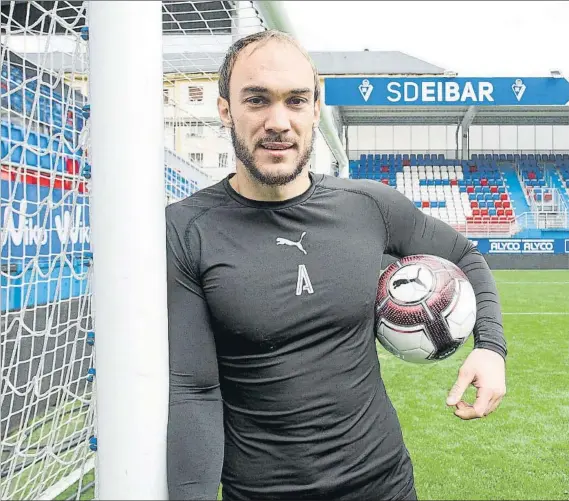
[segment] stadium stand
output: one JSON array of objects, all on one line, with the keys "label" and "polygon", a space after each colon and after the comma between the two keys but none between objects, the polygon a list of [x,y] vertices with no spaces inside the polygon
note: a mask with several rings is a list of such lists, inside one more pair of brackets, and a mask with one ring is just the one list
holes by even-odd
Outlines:
[{"label": "stadium stand", "polygon": [[[84,296],[87,285],[86,270],[90,256],[89,219],[89,183],[91,168],[80,139],[89,113],[85,97],[45,71],[40,71],[32,64],[10,52],[11,61],[2,63],[0,79],[2,116],[0,124],[0,171],[3,238],[2,244],[1,311],[11,311],[48,304],[56,299],[64,300]],[[167,201],[180,199],[198,190],[198,182],[204,175],[173,152],[166,149],[164,175]],[[80,230],[72,232],[73,241],[59,254],[53,245],[52,236],[59,232],[63,235],[75,224],[79,224]],[[50,242],[41,243],[43,233],[48,233]],[[193,178],[188,178],[181,173],[192,169]]]},{"label": "stadium stand", "polygon": [[[569,155],[565,154],[535,155],[532,154],[528,155],[522,155],[517,161],[518,168],[521,185],[530,205],[547,206],[553,209],[567,210],[569,206],[569,192],[567,191],[569,175]],[[556,189],[560,195],[560,200],[556,200],[551,187]],[[556,205],[561,205],[561,207],[553,207]]]},{"label": "stadium stand", "polygon": [[461,231],[473,234],[482,229],[487,234],[510,234],[516,230],[512,227],[516,220],[516,215],[508,187],[505,182],[502,169],[497,165],[501,158],[474,158],[470,161],[459,161],[445,158],[443,154],[432,155],[426,154],[375,154],[361,155],[359,161],[350,161],[350,177],[373,179],[397,189],[411,200],[424,212],[440,219]]}]

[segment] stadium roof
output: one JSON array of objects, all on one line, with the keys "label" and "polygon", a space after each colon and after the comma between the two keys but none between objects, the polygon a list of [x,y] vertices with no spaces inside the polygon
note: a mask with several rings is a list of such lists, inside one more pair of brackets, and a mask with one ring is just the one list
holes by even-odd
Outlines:
[{"label": "stadium roof", "polygon": [[[455,107],[446,106],[442,107],[414,107],[360,106],[356,107],[340,106],[337,109],[337,119],[345,125],[456,125],[462,122],[469,108],[465,106]],[[541,106],[513,107],[499,106],[493,107],[485,106],[477,108],[470,125],[569,125],[569,106]]]},{"label": "stadium roof", "polygon": [[[332,109],[337,125],[451,125],[461,123],[468,112],[469,123],[476,125],[569,125],[569,106],[510,107],[418,107],[340,106]],[[189,73],[209,75],[218,71],[224,55],[223,49],[224,43],[220,44],[220,52],[193,52],[189,37],[184,36],[187,27],[191,25],[193,35],[201,31],[205,35],[215,22],[216,32],[228,41],[227,46],[231,41],[231,1],[217,1],[194,4],[193,10],[188,8],[188,3],[169,0],[165,4],[167,12],[163,12],[164,34],[164,73]],[[443,76],[445,69],[404,53],[396,51],[310,52],[320,75],[349,76]],[[87,69],[78,67],[79,60],[63,52],[54,52],[47,58],[42,54],[41,64],[56,70],[62,69],[81,73]],[[28,15],[34,18],[40,14],[36,9],[28,9],[25,2],[16,0],[16,5],[11,14],[22,23]],[[61,17],[76,16],[83,2],[73,1],[61,2]],[[27,52],[27,56],[31,62],[40,63],[40,55]],[[53,8],[54,2],[41,1],[37,4],[49,9]],[[9,3],[2,4],[2,13],[7,14]],[[227,12],[226,18],[219,19],[220,12]],[[79,30],[83,23],[78,23],[73,29]]]},{"label": "stadium roof", "polygon": [[[309,52],[320,75],[356,75],[360,74],[371,75],[440,75],[444,74],[444,69],[401,52],[391,51],[370,51],[354,52],[333,51],[329,52]],[[222,63],[225,52],[177,52],[165,51],[163,57],[163,72],[168,73],[185,73],[212,74],[217,73]],[[43,66],[55,71],[78,72],[85,72],[87,68],[79,67],[80,62],[75,55],[63,52],[51,52],[48,58],[45,53],[27,52],[26,57],[32,62]]]},{"label": "stadium roof", "polygon": [[[320,75],[356,75],[361,74],[372,75],[400,75],[404,74],[421,75],[440,75],[444,74],[444,69],[401,52],[393,51],[331,51],[327,52],[309,52]],[[225,53],[219,52],[201,53],[189,52],[164,52],[164,71],[208,73],[216,73],[221,65]]]}]

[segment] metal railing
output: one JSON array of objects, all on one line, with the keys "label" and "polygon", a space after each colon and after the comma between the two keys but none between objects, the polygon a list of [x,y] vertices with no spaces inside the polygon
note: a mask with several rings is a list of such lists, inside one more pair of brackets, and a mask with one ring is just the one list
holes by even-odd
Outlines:
[{"label": "metal railing", "polygon": [[523,229],[529,228],[538,229],[562,229],[569,228],[569,209],[560,190],[553,186],[553,181],[551,175],[557,175],[542,167],[537,167],[543,174],[545,186],[536,188],[527,185],[524,181],[520,166],[516,163],[515,168],[524,196],[532,212],[523,214],[524,220]]},{"label": "metal railing", "polygon": [[569,212],[550,213],[542,212],[525,212],[509,222],[499,223],[486,221],[478,223],[469,222],[456,224],[454,223],[449,224],[469,238],[491,238],[510,237],[525,230],[537,229],[538,230],[557,230],[569,228]]},{"label": "metal railing", "polygon": [[457,224],[451,224],[456,230],[468,237],[481,238],[504,237],[510,237],[524,229],[517,218],[504,222],[493,222],[487,221],[476,223],[468,222]]},{"label": "metal railing", "polygon": [[[457,149],[393,149],[389,150],[385,149],[358,149],[348,149],[348,156],[350,160],[359,160],[361,154],[370,155],[382,154],[390,155],[419,154],[426,155],[424,154],[436,155],[441,154],[445,155],[445,159],[457,159]],[[569,156],[569,150],[554,149],[550,150],[543,149],[495,150],[490,149],[480,150],[476,150],[470,149],[465,155],[465,159],[470,158],[474,155],[484,155],[488,154],[505,155],[511,154],[512,155],[561,155],[565,155]],[[462,159],[462,150],[458,149],[458,160]]]},{"label": "metal railing", "polygon": [[533,229],[546,230],[551,229],[556,230],[569,228],[569,212],[565,211],[566,212],[557,212],[553,213],[549,212],[527,212],[520,215],[516,219],[520,228],[519,231],[527,229]]}]

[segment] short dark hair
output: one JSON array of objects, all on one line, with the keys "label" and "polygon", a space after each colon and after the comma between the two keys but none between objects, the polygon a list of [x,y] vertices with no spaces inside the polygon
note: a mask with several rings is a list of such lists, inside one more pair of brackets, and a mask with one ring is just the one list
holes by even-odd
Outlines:
[{"label": "short dark hair", "polygon": [[231,45],[226,54],[219,72],[219,78],[218,85],[220,97],[225,98],[229,103],[229,88],[230,78],[236,61],[239,55],[244,48],[253,43],[260,42],[265,42],[273,39],[289,43],[297,48],[308,60],[313,70],[314,78],[314,101],[317,102],[320,95],[320,84],[318,72],[314,63],[308,53],[294,37],[287,33],[276,30],[266,30],[249,35],[238,40]]}]

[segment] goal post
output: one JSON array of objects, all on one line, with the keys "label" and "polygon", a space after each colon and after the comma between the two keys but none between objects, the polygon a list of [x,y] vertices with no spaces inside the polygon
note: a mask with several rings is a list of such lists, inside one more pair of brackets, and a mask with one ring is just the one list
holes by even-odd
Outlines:
[{"label": "goal post", "polygon": [[113,0],[88,2],[89,33],[90,155],[92,166],[91,224],[94,266],[94,282],[93,286],[97,359],[95,388],[97,416],[97,496],[101,499],[167,499],[165,450],[168,407],[168,352],[166,288],[164,196],[164,149],[162,51],[162,2]]}]

